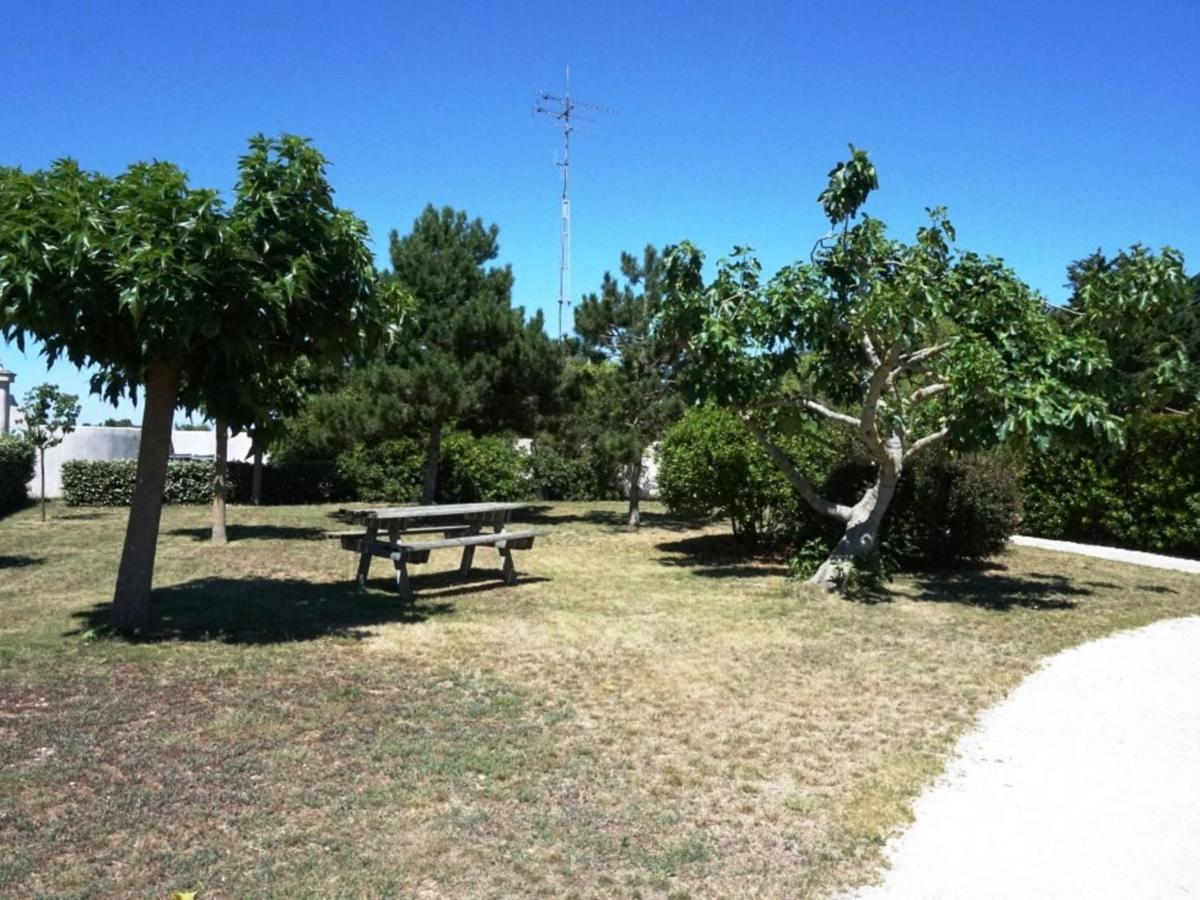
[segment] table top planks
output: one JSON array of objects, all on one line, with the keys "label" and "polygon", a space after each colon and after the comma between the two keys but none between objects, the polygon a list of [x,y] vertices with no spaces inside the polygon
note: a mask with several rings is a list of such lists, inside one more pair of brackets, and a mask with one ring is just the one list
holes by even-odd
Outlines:
[{"label": "table top planks", "polygon": [[485,502],[475,503],[417,506],[352,509],[344,510],[345,514],[359,521],[384,521],[394,519],[410,520],[428,518],[471,516],[527,508],[533,504],[525,502]]}]

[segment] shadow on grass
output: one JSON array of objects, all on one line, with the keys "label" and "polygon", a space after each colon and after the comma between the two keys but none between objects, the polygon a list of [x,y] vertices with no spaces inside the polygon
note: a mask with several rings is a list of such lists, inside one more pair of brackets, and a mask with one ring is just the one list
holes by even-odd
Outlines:
[{"label": "shadow on grass", "polygon": [[[395,623],[416,623],[454,612],[453,603],[423,601],[419,594],[415,604],[406,604],[394,594],[374,590],[359,592],[353,583],[313,583],[301,580],[253,578],[242,579],[212,578],[154,590],[151,627],[141,641],[217,641],[230,644],[268,644],[311,640],[329,637],[365,638],[373,635],[372,627]],[[110,604],[104,602],[73,614],[80,626],[68,636],[107,626]],[[390,585],[390,580],[372,579],[371,587]]]},{"label": "shadow on grass", "polygon": [[715,578],[785,576],[788,571],[779,552],[748,547],[740,542],[731,534],[705,534],[674,541],[663,542],[655,545],[656,549],[668,555],[657,558],[659,564],[696,569],[696,575]]},{"label": "shadow on grass", "polygon": [[[322,529],[300,526],[257,525],[228,524],[226,529],[227,537],[230,542],[245,540],[287,540],[320,539],[324,533]],[[190,537],[196,541],[209,541],[211,537],[211,527],[175,528],[166,533],[171,535]]]},{"label": "shadow on grass", "polygon": [[[547,526],[581,523],[595,525],[616,530],[627,530],[628,510],[608,510],[554,511],[553,505],[537,505],[514,512],[513,523]],[[692,531],[703,526],[705,522],[661,512],[642,510],[641,515],[641,525],[646,528],[673,531]]]},{"label": "shadow on grass", "polygon": [[42,565],[46,561],[44,557],[33,557],[26,555],[22,555],[10,556],[0,555],[0,570],[11,568],[18,568],[36,565]]},{"label": "shadow on grass", "polygon": [[1071,598],[1093,595],[1094,591],[1059,574],[1033,573],[1024,576],[1012,575],[1004,565],[986,563],[975,567],[918,571],[909,576],[917,590],[914,599],[920,602],[954,603],[1001,611],[1017,608],[1040,610],[1073,610],[1078,604]]}]

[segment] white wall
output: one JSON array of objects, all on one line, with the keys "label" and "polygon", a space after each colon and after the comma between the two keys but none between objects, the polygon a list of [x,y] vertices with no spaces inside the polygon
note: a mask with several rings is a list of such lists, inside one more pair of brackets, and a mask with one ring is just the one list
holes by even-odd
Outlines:
[{"label": "white wall", "polygon": [[[65,437],[62,443],[46,451],[46,497],[56,497],[61,495],[61,469],[64,462],[77,459],[91,460],[136,459],[140,442],[140,428],[81,426]],[[212,458],[215,454],[215,431],[173,431],[171,454]],[[251,447],[249,435],[243,433],[230,436],[228,454],[230,461],[244,459],[249,455]],[[32,497],[40,497],[40,473],[35,462],[35,473],[28,489]]]}]

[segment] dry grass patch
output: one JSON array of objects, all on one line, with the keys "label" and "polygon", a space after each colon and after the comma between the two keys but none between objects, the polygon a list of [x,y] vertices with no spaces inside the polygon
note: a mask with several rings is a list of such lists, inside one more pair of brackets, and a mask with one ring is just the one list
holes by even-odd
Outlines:
[{"label": "dry grass patch", "polygon": [[563,505],[530,514],[553,533],[516,559],[524,581],[508,589],[489,577],[458,583],[453,555],[439,554],[416,580],[419,602],[407,609],[390,594],[383,564],[365,595],[351,588],[352,556],[316,539],[330,521],[324,508],[234,509],[228,548],[205,545],[203,510],[167,508],[160,552],[154,640],[134,644],[81,637],[100,619],[115,571],[124,512],[61,510],[47,529],[26,512],[0,523],[0,797],[0,893],[12,896],[164,896],[172,890],[198,890],[201,896],[825,896],[874,876],[886,834],[906,821],[911,800],[942,767],[955,738],[1048,654],[1114,630],[1200,611],[1200,579],[1022,549],[983,569],[905,577],[882,603],[853,603],[786,585],[779,560],[745,558],[714,527],[698,528],[651,511],[641,533],[623,531],[618,504]]}]

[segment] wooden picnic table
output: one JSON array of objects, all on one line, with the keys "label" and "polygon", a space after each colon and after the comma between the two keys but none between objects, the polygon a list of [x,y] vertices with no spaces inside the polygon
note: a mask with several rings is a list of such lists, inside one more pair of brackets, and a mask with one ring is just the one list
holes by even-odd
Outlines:
[{"label": "wooden picnic table", "polygon": [[[471,570],[476,546],[495,545],[503,560],[502,575],[506,584],[514,584],[517,576],[510,551],[532,548],[534,538],[546,532],[532,530],[510,531],[507,527],[514,511],[528,507],[528,502],[486,502],[479,503],[349,509],[341,510],[347,519],[362,526],[363,531],[330,533],[331,537],[339,537],[343,548],[359,553],[357,582],[360,588],[365,585],[372,559],[377,556],[389,558],[395,564],[397,589],[407,600],[413,597],[406,564],[426,562],[431,550],[462,548],[459,573],[465,575]],[[407,538],[421,534],[443,534],[442,539],[411,541]],[[490,533],[483,533],[485,528],[493,529]]]}]

